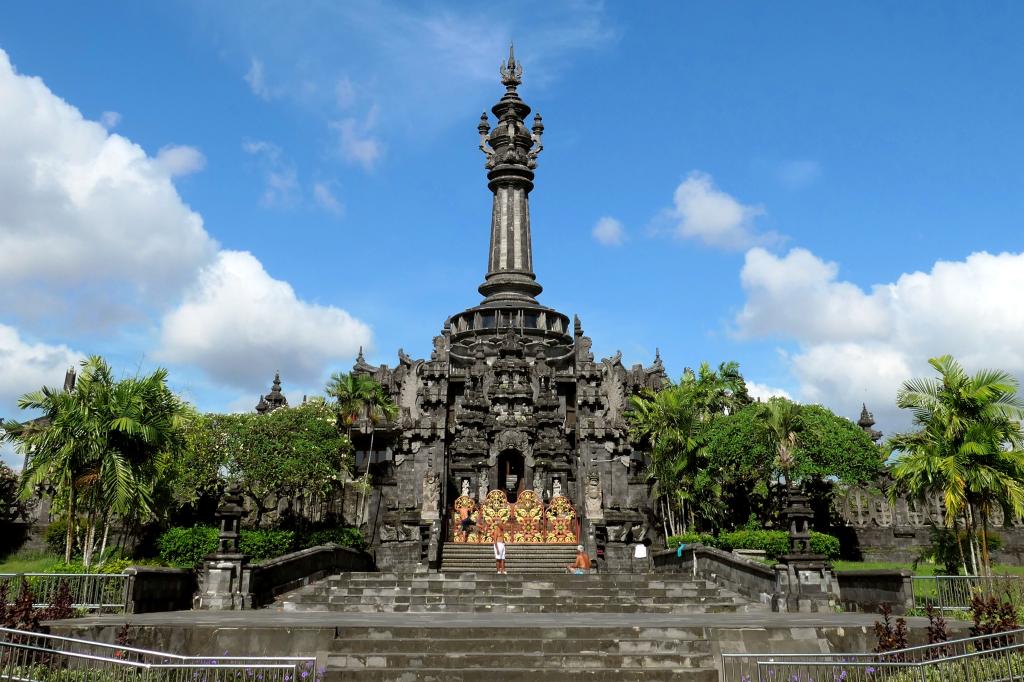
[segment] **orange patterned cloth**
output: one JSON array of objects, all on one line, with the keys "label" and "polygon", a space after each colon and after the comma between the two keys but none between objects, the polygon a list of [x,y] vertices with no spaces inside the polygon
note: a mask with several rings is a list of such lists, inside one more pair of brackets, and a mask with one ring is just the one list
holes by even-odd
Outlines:
[{"label": "orange patterned cloth", "polygon": [[[507,544],[578,544],[578,524],[575,510],[567,498],[560,496],[554,498],[545,506],[535,491],[527,490],[520,493],[515,504],[509,503],[506,493],[500,489],[489,492],[479,509],[473,499],[467,496],[460,496],[453,506],[451,539],[457,543],[490,544],[493,530],[499,523],[504,530]],[[476,523],[463,533],[461,521],[468,517]]]}]

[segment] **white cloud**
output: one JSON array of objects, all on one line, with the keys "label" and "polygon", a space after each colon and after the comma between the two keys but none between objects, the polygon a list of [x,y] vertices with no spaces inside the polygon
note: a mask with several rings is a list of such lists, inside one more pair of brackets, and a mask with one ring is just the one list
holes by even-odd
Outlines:
[{"label": "white cloud", "polygon": [[896,389],[911,377],[932,375],[927,359],[950,353],[972,371],[982,368],[1000,368],[1024,377],[1024,309],[1018,299],[1024,288],[1024,253],[974,253],[962,261],[939,261],[929,271],[903,274],[895,282],[875,285],[866,290],[853,283],[838,280],[838,267],[803,249],[794,249],[782,258],[754,248],[748,254],[741,278],[748,300],[736,320],[740,335],[777,337],[795,341],[800,349],[789,359],[803,399],[822,403],[847,416],[857,414],[863,401],[875,412],[880,426],[889,430],[905,427],[910,417],[894,408]]},{"label": "white cloud", "polygon": [[264,100],[269,100],[271,97],[271,93],[265,81],[263,62],[253,56],[250,60],[250,68],[243,78],[249,86],[252,93]]},{"label": "white cloud", "polygon": [[122,121],[122,116],[119,112],[113,111],[103,111],[100,117],[100,123],[108,130],[112,129],[118,125]]},{"label": "white cloud", "polygon": [[[0,417],[20,421],[36,416],[23,413],[17,409],[17,399],[26,393],[37,390],[44,386],[58,387],[62,386],[66,370],[78,364],[84,355],[64,345],[54,345],[26,340],[16,328],[0,323]],[[22,458],[11,447],[0,446],[0,459],[13,466],[20,466]]]},{"label": "white cloud", "polygon": [[761,248],[753,248],[747,252],[740,280],[748,299],[737,319],[741,334],[747,336],[794,336],[806,342],[837,341],[853,338],[863,339],[884,337],[889,331],[890,320],[882,300],[863,291],[853,283],[837,281],[838,267],[835,263],[823,261],[805,249],[794,248],[784,257],[780,258]]},{"label": "white cloud", "polygon": [[756,400],[766,401],[773,397],[782,397],[788,399],[792,399],[791,394],[784,389],[771,386],[747,380],[746,384],[749,396]]},{"label": "white cloud", "polygon": [[339,149],[342,157],[347,160],[362,165],[364,169],[371,170],[380,157],[383,151],[381,141],[371,134],[377,115],[377,108],[372,108],[364,120],[360,121],[353,117],[347,117],[332,123],[331,126],[338,135]]},{"label": "white cloud", "polygon": [[182,145],[169,145],[161,148],[156,157],[156,163],[163,167],[170,176],[182,176],[201,171],[205,166],[206,160],[203,154],[194,147]]},{"label": "white cloud", "polygon": [[17,74],[5,53],[0,49],[0,197],[0,253],[4,254],[0,275],[0,307],[29,321],[81,314],[76,322],[88,326],[106,325],[174,296],[215,253],[216,244],[204,230],[202,218],[183,203],[174,186],[171,173],[159,160],[148,156],[141,147],[93,122],[51,92],[40,79]]},{"label": "white cloud", "polygon": [[676,222],[675,231],[678,237],[698,239],[710,246],[731,249],[741,249],[757,244],[771,243],[779,239],[774,233],[760,233],[756,230],[755,219],[764,213],[761,207],[744,205],[733,197],[715,187],[711,175],[693,170],[674,192],[674,207],[667,213]]},{"label": "white cloud", "polygon": [[360,346],[370,346],[371,333],[369,327],[339,308],[308,303],[299,299],[289,284],[271,277],[256,258],[246,252],[222,251],[215,263],[202,272],[196,285],[181,305],[163,317],[159,357],[164,360],[196,365],[213,377],[239,387],[259,389],[268,372],[278,369],[294,383],[307,384],[324,379],[321,375],[326,364],[351,358]]},{"label": "white cloud", "polygon": [[318,182],[314,184],[313,191],[314,199],[318,205],[334,215],[339,217],[344,214],[344,205],[337,199],[328,183]]},{"label": "white cloud", "polygon": [[257,140],[244,140],[243,145],[243,150],[259,158],[264,171],[264,190],[260,200],[262,205],[269,207],[280,206],[292,206],[297,200],[300,188],[297,172],[293,164],[285,158],[280,148],[270,142]]},{"label": "white cloud", "polygon": [[617,246],[622,244],[626,238],[626,234],[622,223],[613,217],[606,216],[599,219],[592,230],[592,235],[595,240],[601,244],[607,246]]},{"label": "white cloud", "polygon": [[782,185],[791,190],[798,190],[813,184],[821,175],[821,166],[817,161],[809,160],[791,160],[781,163],[778,169],[778,178]]}]

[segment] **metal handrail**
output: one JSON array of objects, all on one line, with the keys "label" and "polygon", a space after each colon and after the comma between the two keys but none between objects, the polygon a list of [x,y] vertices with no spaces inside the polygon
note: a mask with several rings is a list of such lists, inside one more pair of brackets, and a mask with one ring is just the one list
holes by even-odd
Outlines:
[{"label": "metal handrail", "polygon": [[1024,598],[1024,576],[1014,575],[1000,575],[998,576],[911,576],[911,586],[915,605],[921,607],[930,605],[941,610],[969,610],[974,595],[991,596],[1007,593],[1013,601]]},{"label": "metal handrail", "polygon": [[[887,652],[829,653],[775,653],[721,654],[723,680],[753,682],[760,679],[785,680],[789,682],[802,682],[801,670],[810,671],[807,679],[821,680],[820,673],[824,670],[834,670],[839,667],[868,670],[930,665],[971,656],[1006,651],[1019,655],[1024,647],[1024,628],[1002,632],[904,648]],[[762,670],[775,672],[775,674],[755,677],[754,672],[760,674]],[[843,681],[851,682],[859,678],[849,676],[849,671]],[[1024,674],[1020,677],[1009,677],[1004,679],[1024,680]],[[871,680],[886,679],[875,675]]]},{"label": "metal handrail", "polygon": [[[186,656],[78,639],[0,628],[0,680],[44,682],[60,680],[102,680],[106,682],[194,682],[199,679],[208,682],[222,682],[244,680],[262,680],[266,682],[288,682],[304,679],[311,681],[319,679],[313,657],[274,657]],[[72,649],[96,649],[109,655]]]},{"label": "metal handrail", "polygon": [[67,584],[72,597],[72,607],[77,609],[94,610],[124,610],[127,602],[128,576],[124,573],[114,574],[81,573],[0,573],[0,582],[8,585],[8,598],[12,603],[19,596],[23,579],[29,583],[35,598],[33,606],[39,608],[50,606],[55,598],[62,582]]}]

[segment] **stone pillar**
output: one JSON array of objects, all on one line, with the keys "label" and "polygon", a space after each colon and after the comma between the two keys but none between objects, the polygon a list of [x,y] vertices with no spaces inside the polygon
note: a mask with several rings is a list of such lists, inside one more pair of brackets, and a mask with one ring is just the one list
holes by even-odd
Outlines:
[{"label": "stone pillar", "polygon": [[773,610],[791,612],[814,612],[834,610],[840,604],[838,583],[826,555],[812,553],[810,543],[810,526],[814,513],[807,503],[807,499],[797,487],[793,486],[788,491],[788,504],[784,513],[789,525],[790,552],[780,558],[780,564],[775,567],[776,579],[776,593],[773,597]]},{"label": "stone pillar", "polygon": [[200,589],[194,600],[195,608],[215,610],[239,610],[253,607],[250,587],[251,571],[248,565],[248,557],[241,553],[239,547],[239,527],[243,509],[240,487],[233,483],[225,492],[216,514],[221,523],[217,551],[205,558]]}]

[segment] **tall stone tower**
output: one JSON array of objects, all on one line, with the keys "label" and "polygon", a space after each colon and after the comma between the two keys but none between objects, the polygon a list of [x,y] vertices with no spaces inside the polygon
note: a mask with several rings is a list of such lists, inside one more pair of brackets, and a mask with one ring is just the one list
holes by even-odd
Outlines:
[{"label": "tall stone tower", "polygon": [[499,73],[506,92],[492,108],[494,125],[484,112],[478,126],[480,149],[486,156],[487,185],[493,196],[486,275],[479,289],[483,301],[448,318],[429,359],[414,359],[399,350],[397,367],[368,365],[360,354],[353,371],[376,377],[401,408],[397,423],[384,425],[364,424],[356,439],[356,450],[367,447],[371,428],[375,452],[367,458],[375,487],[365,517],[380,566],[403,567],[421,563],[437,564],[445,542],[452,539],[454,500],[469,497],[481,504],[489,491],[504,490],[512,503],[526,490],[545,501],[560,495],[571,501],[581,521],[581,541],[613,567],[629,560],[629,544],[658,531],[650,510],[649,484],[644,480],[645,453],[634,451],[624,417],[630,395],[645,390],[659,390],[667,381],[659,356],[651,366],[623,367],[620,354],[596,362],[580,322],[536,301],[542,289],[533,270],[530,201],[544,128],[539,114],[526,126],[531,109],[519,96],[524,69],[511,50]]}]

